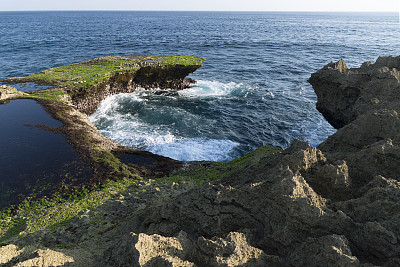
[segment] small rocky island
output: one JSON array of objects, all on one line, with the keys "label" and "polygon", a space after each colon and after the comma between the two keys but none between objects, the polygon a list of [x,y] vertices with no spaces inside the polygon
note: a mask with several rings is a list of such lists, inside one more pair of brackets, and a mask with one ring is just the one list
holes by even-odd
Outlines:
[{"label": "small rocky island", "polygon": [[[0,214],[0,236],[3,243],[0,249],[0,265],[15,266],[400,266],[400,149],[398,136],[400,132],[400,74],[400,57],[383,57],[374,63],[368,62],[357,68],[349,69],[343,60],[329,64],[310,76],[310,81],[318,97],[317,108],[338,131],[318,147],[312,147],[306,142],[295,140],[288,149],[262,147],[229,163],[207,162],[179,162],[123,147],[99,135],[86,117],[105,96],[139,86],[145,86],[142,78],[149,77],[149,86],[184,88],[190,81],[185,82],[183,73],[194,71],[195,66],[187,67],[183,64],[177,68],[179,78],[172,82],[173,65],[167,65],[167,75],[157,71],[152,77],[150,69],[140,72],[141,64],[147,69],[148,60],[143,58],[129,66],[134,71],[129,74],[117,72],[104,77],[91,73],[76,80],[74,73],[68,81],[55,75],[57,68],[23,78],[12,79],[8,81],[45,81],[54,85],[55,89],[15,97],[53,96],[58,99],[38,100],[52,116],[63,122],[61,129],[80,154],[95,165],[95,173],[102,177],[101,184],[66,196],[56,193],[51,197],[28,201]],[[123,164],[118,156],[127,154],[136,164]],[[163,63],[155,63],[150,68],[163,68]],[[128,63],[131,58],[123,56],[124,65]],[[203,60],[197,57],[197,68]]]}]

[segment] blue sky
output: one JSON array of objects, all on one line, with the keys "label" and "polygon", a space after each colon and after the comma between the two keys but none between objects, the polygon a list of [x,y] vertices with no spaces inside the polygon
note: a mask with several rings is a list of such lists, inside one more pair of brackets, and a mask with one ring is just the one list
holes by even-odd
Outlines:
[{"label": "blue sky", "polygon": [[34,0],[0,0],[0,11],[41,10],[202,10],[207,11],[211,10],[216,11],[357,11],[380,12],[399,12],[399,0],[331,0],[329,1],[323,0],[227,0],[130,0]]}]

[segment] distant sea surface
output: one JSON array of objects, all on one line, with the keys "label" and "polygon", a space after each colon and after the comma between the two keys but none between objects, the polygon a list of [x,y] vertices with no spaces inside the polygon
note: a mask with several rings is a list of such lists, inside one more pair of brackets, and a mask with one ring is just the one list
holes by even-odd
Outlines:
[{"label": "distant sea surface", "polygon": [[190,76],[199,82],[190,89],[160,94],[139,89],[135,93],[115,95],[104,100],[90,118],[100,132],[121,144],[182,160],[206,160],[227,161],[242,155],[262,145],[288,147],[294,138],[310,141],[311,145],[318,145],[335,131],[315,108],[316,96],[307,80],[311,74],[330,62],[345,59],[349,67],[358,67],[363,61],[375,61],[378,56],[400,56],[400,30],[398,13],[315,13],[229,12],[0,12],[0,79],[32,74],[52,67],[79,62],[102,56],[119,54],[182,55],[193,55],[207,57],[203,67]]}]

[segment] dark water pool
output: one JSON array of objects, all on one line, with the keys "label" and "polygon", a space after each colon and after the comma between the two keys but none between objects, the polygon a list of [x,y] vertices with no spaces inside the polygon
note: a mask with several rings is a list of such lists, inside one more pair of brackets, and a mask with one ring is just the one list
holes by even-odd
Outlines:
[{"label": "dark water pool", "polygon": [[15,100],[11,102],[0,106],[0,209],[4,208],[11,204],[16,204],[28,194],[39,196],[48,193],[57,185],[64,181],[70,183],[74,181],[79,181],[92,175],[88,166],[83,163],[73,148],[67,143],[64,135],[39,128],[35,125],[45,125],[53,128],[61,126],[63,124],[54,119],[44,111],[42,107],[33,100]]}]

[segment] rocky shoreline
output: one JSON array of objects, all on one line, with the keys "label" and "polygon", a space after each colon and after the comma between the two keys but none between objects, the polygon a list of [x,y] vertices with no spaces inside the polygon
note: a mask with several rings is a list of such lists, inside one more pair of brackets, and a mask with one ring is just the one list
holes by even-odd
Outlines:
[{"label": "rocky shoreline", "polygon": [[[40,128],[64,134],[68,143],[74,147],[84,162],[88,164],[94,173],[92,177],[88,177],[87,182],[78,186],[87,186],[91,187],[99,183],[103,183],[110,179],[118,179],[123,178],[140,179],[144,177],[161,177],[166,175],[183,164],[178,161],[144,151],[140,151],[120,145],[98,133],[96,127],[92,125],[87,116],[96,110],[99,103],[109,95],[132,92],[137,88],[155,88],[179,90],[189,87],[195,81],[185,77],[202,66],[203,58],[191,56],[160,56],[138,55],[123,55],[102,57],[87,61],[49,69],[33,75],[2,80],[0,83],[7,84],[0,87],[0,104],[9,102],[16,99],[34,99],[55,119],[62,122],[63,126],[55,129],[41,124]],[[12,85],[31,83],[50,86],[49,89],[26,92],[19,91]],[[76,186],[76,184],[69,184],[69,186]],[[121,156],[126,160],[120,160]]]},{"label": "rocky shoreline", "polygon": [[400,57],[379,58],[375,63],[365,63],[359,68],[349,69],[343,60],[329,64],[311,76],[310,81],[318,97],[317,108],[338,131],[318,147],[312,147],[306,142],[296,140],[285,150],[263,147],[229,163],[187,163],[163,178],[145,181],[123,188],[103,201],[85,209],[63,224],[42,229],[27,235],[21,234],[9,238],[0,249],[0,264],[7,266],[294,266],[400,266],[400,260],[400,152],[398,137],[400,130],[399,106],[400,82]]}]

